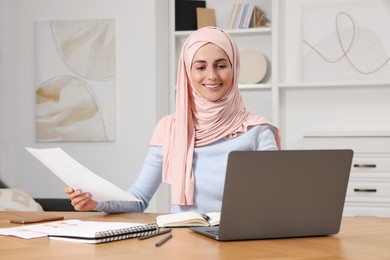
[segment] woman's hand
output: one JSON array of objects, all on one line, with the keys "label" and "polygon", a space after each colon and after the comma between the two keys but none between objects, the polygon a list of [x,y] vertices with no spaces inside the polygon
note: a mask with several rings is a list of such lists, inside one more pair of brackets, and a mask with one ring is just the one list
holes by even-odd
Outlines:
[{"label": "woman's hand", "polygon": [[71,187],[67,187],[64,189],[64,193],[68,195],[70,199],[72,204],[76,211],[90,211],[95,209],[97,204],[97,202],[93,200],[92,201],[92,196],[89,192],[84,193],[80,190],[75,190]]}]

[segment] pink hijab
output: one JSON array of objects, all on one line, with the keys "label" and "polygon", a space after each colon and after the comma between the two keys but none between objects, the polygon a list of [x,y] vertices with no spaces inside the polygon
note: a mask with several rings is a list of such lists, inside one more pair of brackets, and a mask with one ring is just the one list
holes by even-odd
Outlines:
[{"label": "pink hijab", "polygon": [[[222,29],[214,27],[205,27],[196,31],[189,36],[183,45],[179,60],[177,79],[176,106],[175,113],[165,117],[158,124],[152,137],[150,146],[162,146],[164,159],[162,176],[163,182],[171,184],[171,203],[178,205],[193,205],[194,191],[194,178],[192,166],[194,147],[203,146],[224,138],[226,139],[233,138],[247,131],[253,126],[261,124],[271,125],[265,118],[254,115],[247,111],[244,105],[243,99],[239,92],[238,85],[238,78],[240,66],[239,61],[239,52],[231,37]],[[207,43],[213,43],[225,51],[231,62],[234,75],[231,88],[224,97],[215,102],[208,101],[201,97],[191,85],[190,72],[192,60],[197,50]],[[280,150],[280,144],[279,131],[276,127],[276,142]]]}]

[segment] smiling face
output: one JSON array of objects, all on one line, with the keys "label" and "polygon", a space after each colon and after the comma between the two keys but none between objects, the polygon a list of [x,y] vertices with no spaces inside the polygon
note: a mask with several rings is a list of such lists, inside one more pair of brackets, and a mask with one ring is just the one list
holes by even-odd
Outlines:
[{"label": "smiling face", "polygon": [[191,75],[192,83],[197,93],[207,100],[210,101],[217,101],[223,97],[228,92],[232,85],[233,79],[233,72],[231,64],[227,55],[223,49],[212,43],[208,43],[200,48],[195,54],[192,61],[191,70]]}]

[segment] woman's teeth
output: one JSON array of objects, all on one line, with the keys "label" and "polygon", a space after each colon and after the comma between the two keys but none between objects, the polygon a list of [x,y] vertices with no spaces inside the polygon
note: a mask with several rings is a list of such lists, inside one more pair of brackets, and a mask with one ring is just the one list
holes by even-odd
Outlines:
[{"label": "woman's teeth", "polygon": [[204,86],[207,88],[213,89],[214,88],[220,87],[222,84],[221,82],[221,84],[217,84],[209,85],[205,84]]}]

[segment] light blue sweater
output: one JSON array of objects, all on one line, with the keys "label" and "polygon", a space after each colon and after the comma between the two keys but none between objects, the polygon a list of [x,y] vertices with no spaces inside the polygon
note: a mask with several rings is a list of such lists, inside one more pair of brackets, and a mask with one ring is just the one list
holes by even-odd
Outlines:
[{"label": "light blue sweater", "polygon": [[[233,139],[223,139],[202,147],[195,147],[194,152],[193,165],[195,184],[194,205],[188,206],[171,205],[171,212],[192,211],[202,213],[215,211],[219,212],[221,209],[227,159],[229,152],[235,150],[276,150],[275,131],[273,127],[266,125],[260,125],[254,127],[247,132]],[[97,204],[96,210],[109,213],[130,212],[142,212],[148,207],[149,203],[162,181],[162,170],[163,154],[162,147],[150,147],[142,169],[136,181],[127,191],[142,201],[140,202],[118,201],[112,201],[102,202]]]}]

